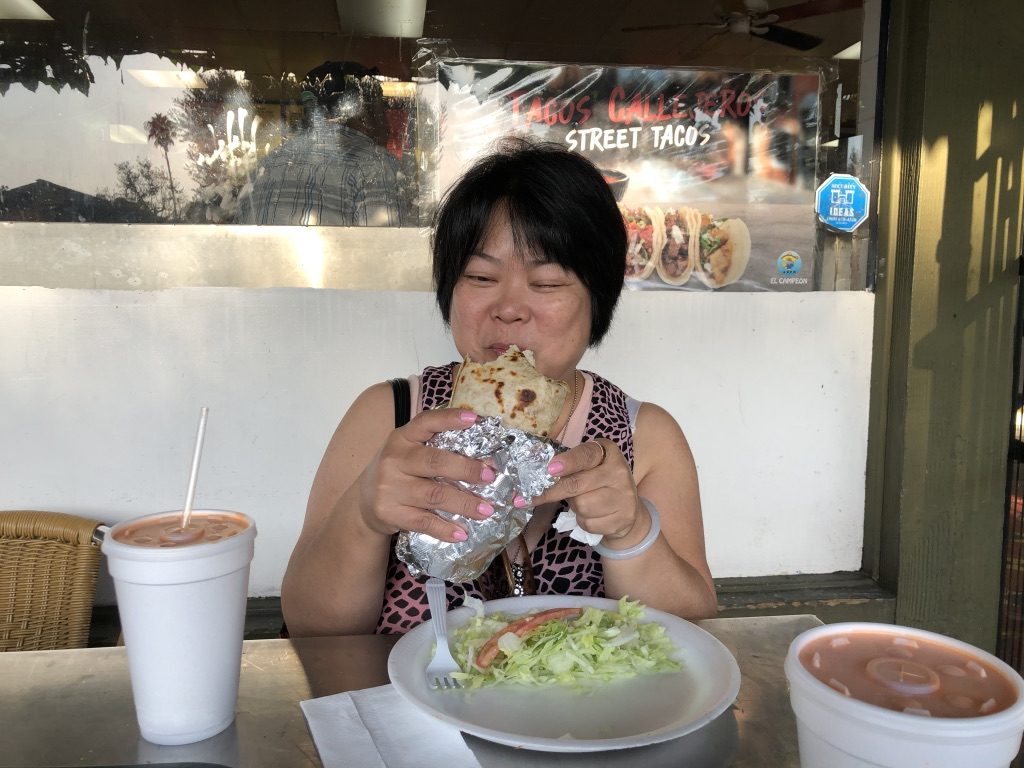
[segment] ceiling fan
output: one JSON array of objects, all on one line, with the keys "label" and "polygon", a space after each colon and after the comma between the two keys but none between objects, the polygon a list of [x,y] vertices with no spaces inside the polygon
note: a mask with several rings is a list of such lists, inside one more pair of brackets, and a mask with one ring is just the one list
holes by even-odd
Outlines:
[{"label": "ceiling fan", "polygon": [[743,10],[728,10],[718,7],[716,12],[717,20],[712,22],[684,22],[625,27],[622,32],[660,31],[692,26],[699,26],[716,30],[719,34],[726,33],[744,34],[759,37],[774,43],[803,51],[811,50],[824,42],[822,38],[782,26],[777,22],[785,22],[859,8],[863,6],[863,0],[811,0],[770,10],[767,0],[743,0]]}]

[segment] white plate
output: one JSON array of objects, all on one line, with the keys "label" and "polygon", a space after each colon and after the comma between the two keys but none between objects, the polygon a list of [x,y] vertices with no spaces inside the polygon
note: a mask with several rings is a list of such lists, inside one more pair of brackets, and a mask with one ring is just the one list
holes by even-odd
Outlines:
[{"label": "white plate", "polygon": [[[515,747],[557,752],[582,752],[629,748],[667,741],[697,730],[725,711],[737,696],[741,676],[735,659],[716,638],[689,622],[669,614],[647,608],[644,620],[662,623],[678,652],[673,657],[682,663],[681,671],[642,676],[595,686],[582,692],[561,686],[535,688],[513,685],[496,686],[470,691],[436,691],[426,686],[425,671],[433,645],[433,630],[428,621],[416,627],[398,641],[389,656],[388,669],[390,680],[403,697],[426,713],[480,738]],[[607,610],[617,610],[617,601],[611,599],[556,596],[532,596],[485,602],[485,613],[523,614],[556,607],[592,606]],[[472,618],[471,609],[457,608],[447,615],[450,631]]]}]

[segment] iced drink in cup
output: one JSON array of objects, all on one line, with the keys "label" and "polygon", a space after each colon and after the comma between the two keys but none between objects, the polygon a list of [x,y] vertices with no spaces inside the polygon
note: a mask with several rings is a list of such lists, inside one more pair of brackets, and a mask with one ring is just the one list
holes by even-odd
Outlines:
[{"label": "iced drink in cup", "polygon": [[186,744],[209,738],[228,727],[235,717],[250,563],[253,555],[256,530],[253,519],[241,513],[215,510],[194,510],[184,531],[181,512],[168,512],[118,523],[107,532],[102,546],[114,584],[128,660],[135,707],[141,735],[150,742],[169,745]]},{"label": "iced drink in cup", "polygon": [[800,634],[791,644],[785,664],[792,706],[797,719],[801,767],[810,768],[1006,768],[1016,756],[1024,733],[1024,680],[1007,664],[978,648],[935,633],[893,625],[870,623],[841,623],[816,628]]}]

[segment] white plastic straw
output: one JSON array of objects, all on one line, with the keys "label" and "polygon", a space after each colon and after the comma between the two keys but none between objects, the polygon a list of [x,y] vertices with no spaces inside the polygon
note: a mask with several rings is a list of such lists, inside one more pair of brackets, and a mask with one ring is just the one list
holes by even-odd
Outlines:
[{"label": "white plastic straw", "polygon": [[182,517],[182,529],[186,529],[190,521],[195,493],[198,472],[206,425],[209,409],[202,406],[198,427],[195,446],[186,499]]}]

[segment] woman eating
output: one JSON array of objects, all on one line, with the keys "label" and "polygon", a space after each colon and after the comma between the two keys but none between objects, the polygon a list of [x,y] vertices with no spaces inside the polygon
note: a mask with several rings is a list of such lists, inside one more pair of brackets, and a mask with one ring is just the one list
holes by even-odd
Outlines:
[{"label": "woman eating", "polygon": [[[554,457],[547,470],[559,480],[533,502],[534,512],[522,534],[475,582],[448,585],[449,607],[458,606],[467,594],[483,600],[530,593],[629,598],[691,620],[715,615],[716,595],[706,559],[697,474],[687,440],[673,417],[655,404],[637,401],[597,374],[577,369],[584,352],[607,335],[623,284],[627,236],[614,197],[599,171],[586,159],[555,145],[505,139],[495,152],[478,161],[447,193],[438,211],[432,241],[433,271],[438,307],[464,360],[493,361],[513,346],[532,351],[540,374],[565,382],[571,389],[550,434],[569,450]],[[457,362],[427,369],[410,379],[412,407],[396,429],[395,393],[388,382],[372,385],[355,400],[334,433],[315,476],[302,529],[282,584],[282,608],[292,636],[403,633],[428,618],[423,576],[415,578],[394,554],[395,533],[403,530],[426,533],[444,542],[466,540],[465,526],[493,514],[487,502],[448,482],[489,483],[495,474],[484,462],[424,445],[434,434],[475,424],[477,414],[448,408]],[[569,506],[583,530],[604,537],[594,548],[552,528],[553,520]],[[461,524],[439,516],[435,508],[466,518]]]}]

